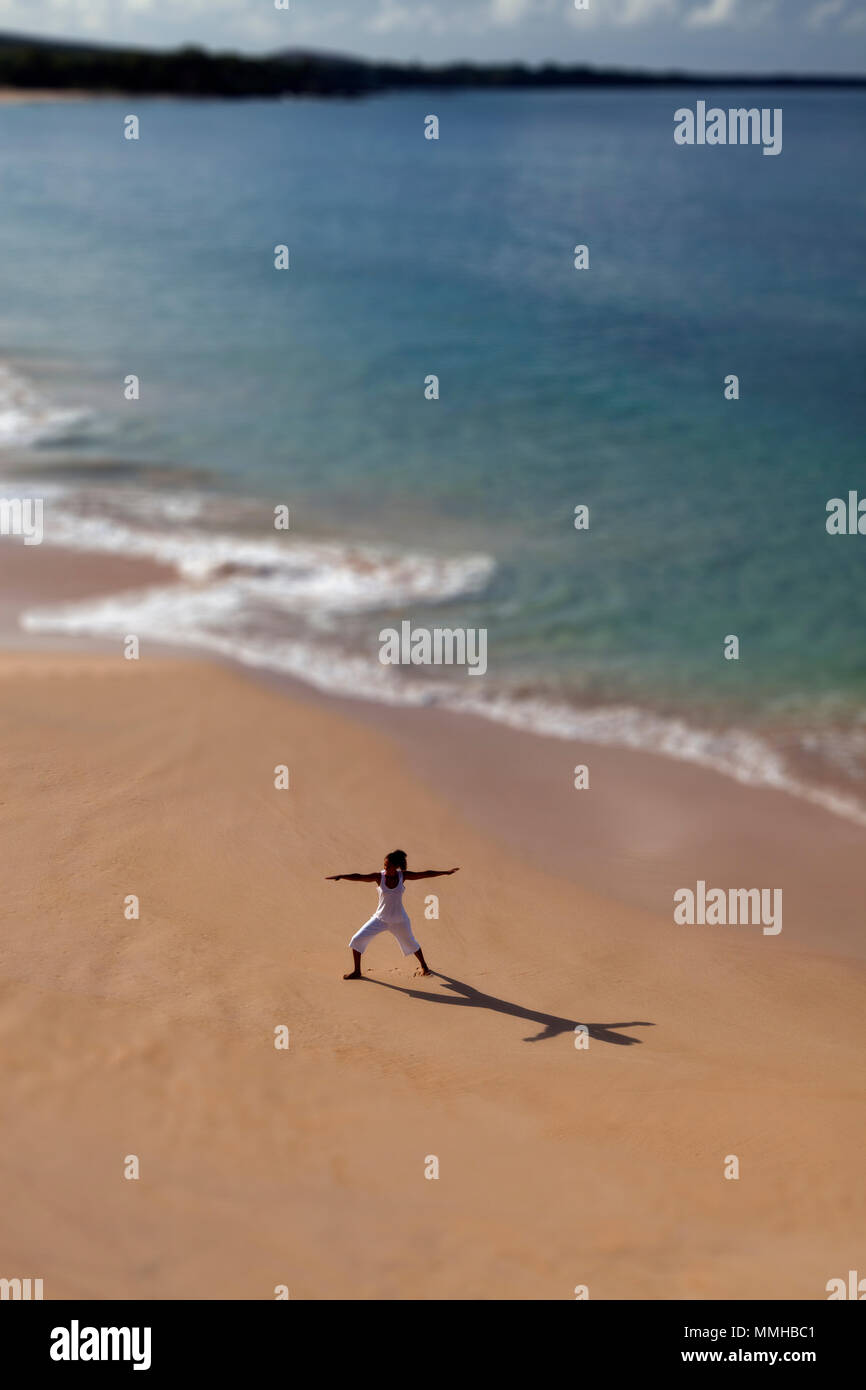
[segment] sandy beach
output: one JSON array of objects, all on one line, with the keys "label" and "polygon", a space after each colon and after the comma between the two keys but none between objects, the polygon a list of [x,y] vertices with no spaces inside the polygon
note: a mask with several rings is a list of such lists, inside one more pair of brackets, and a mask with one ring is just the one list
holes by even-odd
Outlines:
[{"label": "sandy beach", "polygon": [[0,105],[16,105],[39,102],[55,102],[78,101],[95,99],[100,94],[77,89],[23,88],[0,87]]},{"label": "sandy beach", "polygon": [[[151,655],[21,650],[0,657],[4,835],[7,864],[0,998],[4,1185],[3,1266],[44,1279],[46,1298],[272,1298],[278,1284],[300,1299],[572,1299],[579,1284],[594,1298],[826,1298],[826,1281],[857,1266],[863,1206],[859,1139],[866,1083],[863,1060],[866,976],[853,921],[864,833],[821,810],[649,756],[595,750],[592,809],[567,787],[571,747],[497,728],[486,743],[476,722],[421,711],[402,719],[272,688],[216,663]],[[370,885],[325,882],[325,874],[373,870],[399,844],[414,868],[462,866],[457,876],[407,888],[407,908],[435,975],[421,980],[388,936],[369,948],[363,982],[343,983],[348,939],[376,904]],[[700,872],[724,885],[785,886],[785,930],[674,925],[668,887]],[[426,893],[439,894],[439,920],[424,918]],[[290,790],[273,787],[278,764],[290,767]],[[124,917],[128,894],[140,898],[139,920]],[[588,1025],[589,1047],[575,1048],[575,1024]],[[729,1154],[739,1158],[740,1180],[724,1179]],[[141,1178],[125,1180],[124,1161],[135,1154]],[[278,1026],[289,1029],[289,1050],[273,1046]],[[627,790],[643,793],[629,816]],[[642,881],[656,907],[640,904]],[[424,1177],[436,1155],[439,1179]]]}]

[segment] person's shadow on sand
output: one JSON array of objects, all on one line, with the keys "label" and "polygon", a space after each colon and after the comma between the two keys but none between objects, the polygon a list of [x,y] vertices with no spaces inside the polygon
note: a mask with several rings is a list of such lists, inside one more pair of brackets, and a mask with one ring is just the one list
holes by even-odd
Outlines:
[{"label": "person's shadow on sand", "polygon": [[[494,1012],[525,1019],[543,1025],[540,1032],[522,1039],[526,1041],[539,1041],[572,1031],[581,1022],[529,1009],[482,992],[468,984],[434,971],[431,975],[442,981],[453,992],[453,996],[398,986],[379,979],[365,976],[371,982],[415,998],[448,1005],[467,1006],[488,1009]],[[648,1022],[633,1021],[629,1023],[584,1024],[591,1039],[618,1045],[640,1044],[640,1039],[613,1031],[622,1028],[655,1026]]]}]

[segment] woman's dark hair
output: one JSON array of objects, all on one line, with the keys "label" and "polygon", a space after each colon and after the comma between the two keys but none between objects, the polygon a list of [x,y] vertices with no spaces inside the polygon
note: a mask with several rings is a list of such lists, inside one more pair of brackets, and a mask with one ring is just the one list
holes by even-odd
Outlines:
[{"label": "woman's dark hair", "polygon": [[391,864],[396,868],[405,873],[407,868],[407,857],[405,852],[399,849],[389,853],[387,857]]}]

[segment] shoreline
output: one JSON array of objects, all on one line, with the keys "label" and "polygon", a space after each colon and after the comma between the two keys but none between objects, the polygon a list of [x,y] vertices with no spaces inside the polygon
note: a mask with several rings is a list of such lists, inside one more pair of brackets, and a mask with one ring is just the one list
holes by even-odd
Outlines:
[{"label": "shoreline", "polygon": [[110,94],[95,92],[82,89],[50,89],[0,87],[0,106],[45,102],[56,102],[92,100],[105,95],[119,96],[123,93]]},{"label": "shoreline", "polygon": [[[229,660],[263,680],[276,679],[339,701],[351,687],[350,705],[376,704],[385,709],[434,709],[561,743],[653,754],[715,773],[743,785],[780,792],[866,829],[866,737],[854,718],[855,706],[840,709],[835,726],[811,720],[805,707],[797,717],[766,723],[757,709],[713,707],[707,692],[685,706],[632,693],[626,696],[609,691],[575,701],[546,690],[512,693],[506,685],[486,691],[487,699],[459,677],[437,693],[432,681],[427,693],[410,679],[394,698],[378,680],[381,667],[352,648],[330,654],[326,644],[318,651],[314,642],[304,655],[313,664],[308,678],[298,670],[299,659],[290,642],[287,653],[270,660],[254,632],[246,653],[242,638],[217,628],[212,634],[188,632],[177,640],[158,630],[149,640],[170,650]],[[140,582],[111,566],[130,562],[122,548],[69,549],[62,538],[43,547],[55,557],[44,562],[49,570],[64,562],[82,574],[89,566],[103,580],[72,596],[74,621],[76,600],[97,599],[96,623],[66,626],[64,617],[33,625],[29,633],[41,633],[44,644],[72,638],[101,649],[107,639],[100,634],[99,600],[127,601],[126,624],[135,627],[137,595],[151,584],[176,589],[182,614],[185,600],[195,601],[196,583],[178,569],[183,556],[175,544],[159,555],[158,547],[130,548],[147,579]],[[5,604],[11,616],[31,602],[63,603],[64,591],[28,593],[22,589],[19,601]],[[29,572],[18,566],[22,586],[29,584],[38,567],[31,563]],[[847,747],[848,767],[838,760],[838,740]],[[224,577],[219,571],[202,574],[205,586]],[[345,556],[345,576],[351,577],[352,555]],[[21,645],[21,629],[13,621],[15,645]]]},{"label": "shoreline", "polygon": [[[782,934],[785,945],[866,959],[866,942],[856,886],[859,860],[866,850],[866,828],[788,791],[744,783],[699,764],[648,751],[563,738],[519,729],[467,711],[392,705],[325,692],[296,678],[205,650],[147,642],[150,655],[235,672],[252,685],[385,737],[416,779],[503,848],[550,872],[628,907],[669,917],[675,890],[702,880],[709,886],[782,889],[786,906]],[[93,596],[173,582],[173,568],[145,560],[0,543],[0,589],[19,589],[19,598],[0,601],[0,652],[53,651],[81,654],[118,652],[118,640],[19,632],[15,618],[22,605]],[[572,772],[578,763],[590,768],[590,788],[575,791]],[[752,934],[752,927],[715,927],[722,934]],[[816,921],[826,923],[817,936]]]}]

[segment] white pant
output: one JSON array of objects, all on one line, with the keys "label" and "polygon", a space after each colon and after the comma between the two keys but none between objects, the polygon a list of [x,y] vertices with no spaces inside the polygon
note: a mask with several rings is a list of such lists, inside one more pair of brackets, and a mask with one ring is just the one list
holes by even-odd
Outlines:
[{"label": "white pant", "polygon": [[374,916],[367,921],[352,938],[349,944],[352,949],[362,954],[372,940],[383,932],[388,931],[394,936],[401,948],[404,955],[413,954],[421,948],[412,932],[410,920],[408,916],[392,921],[387,921]]}]

